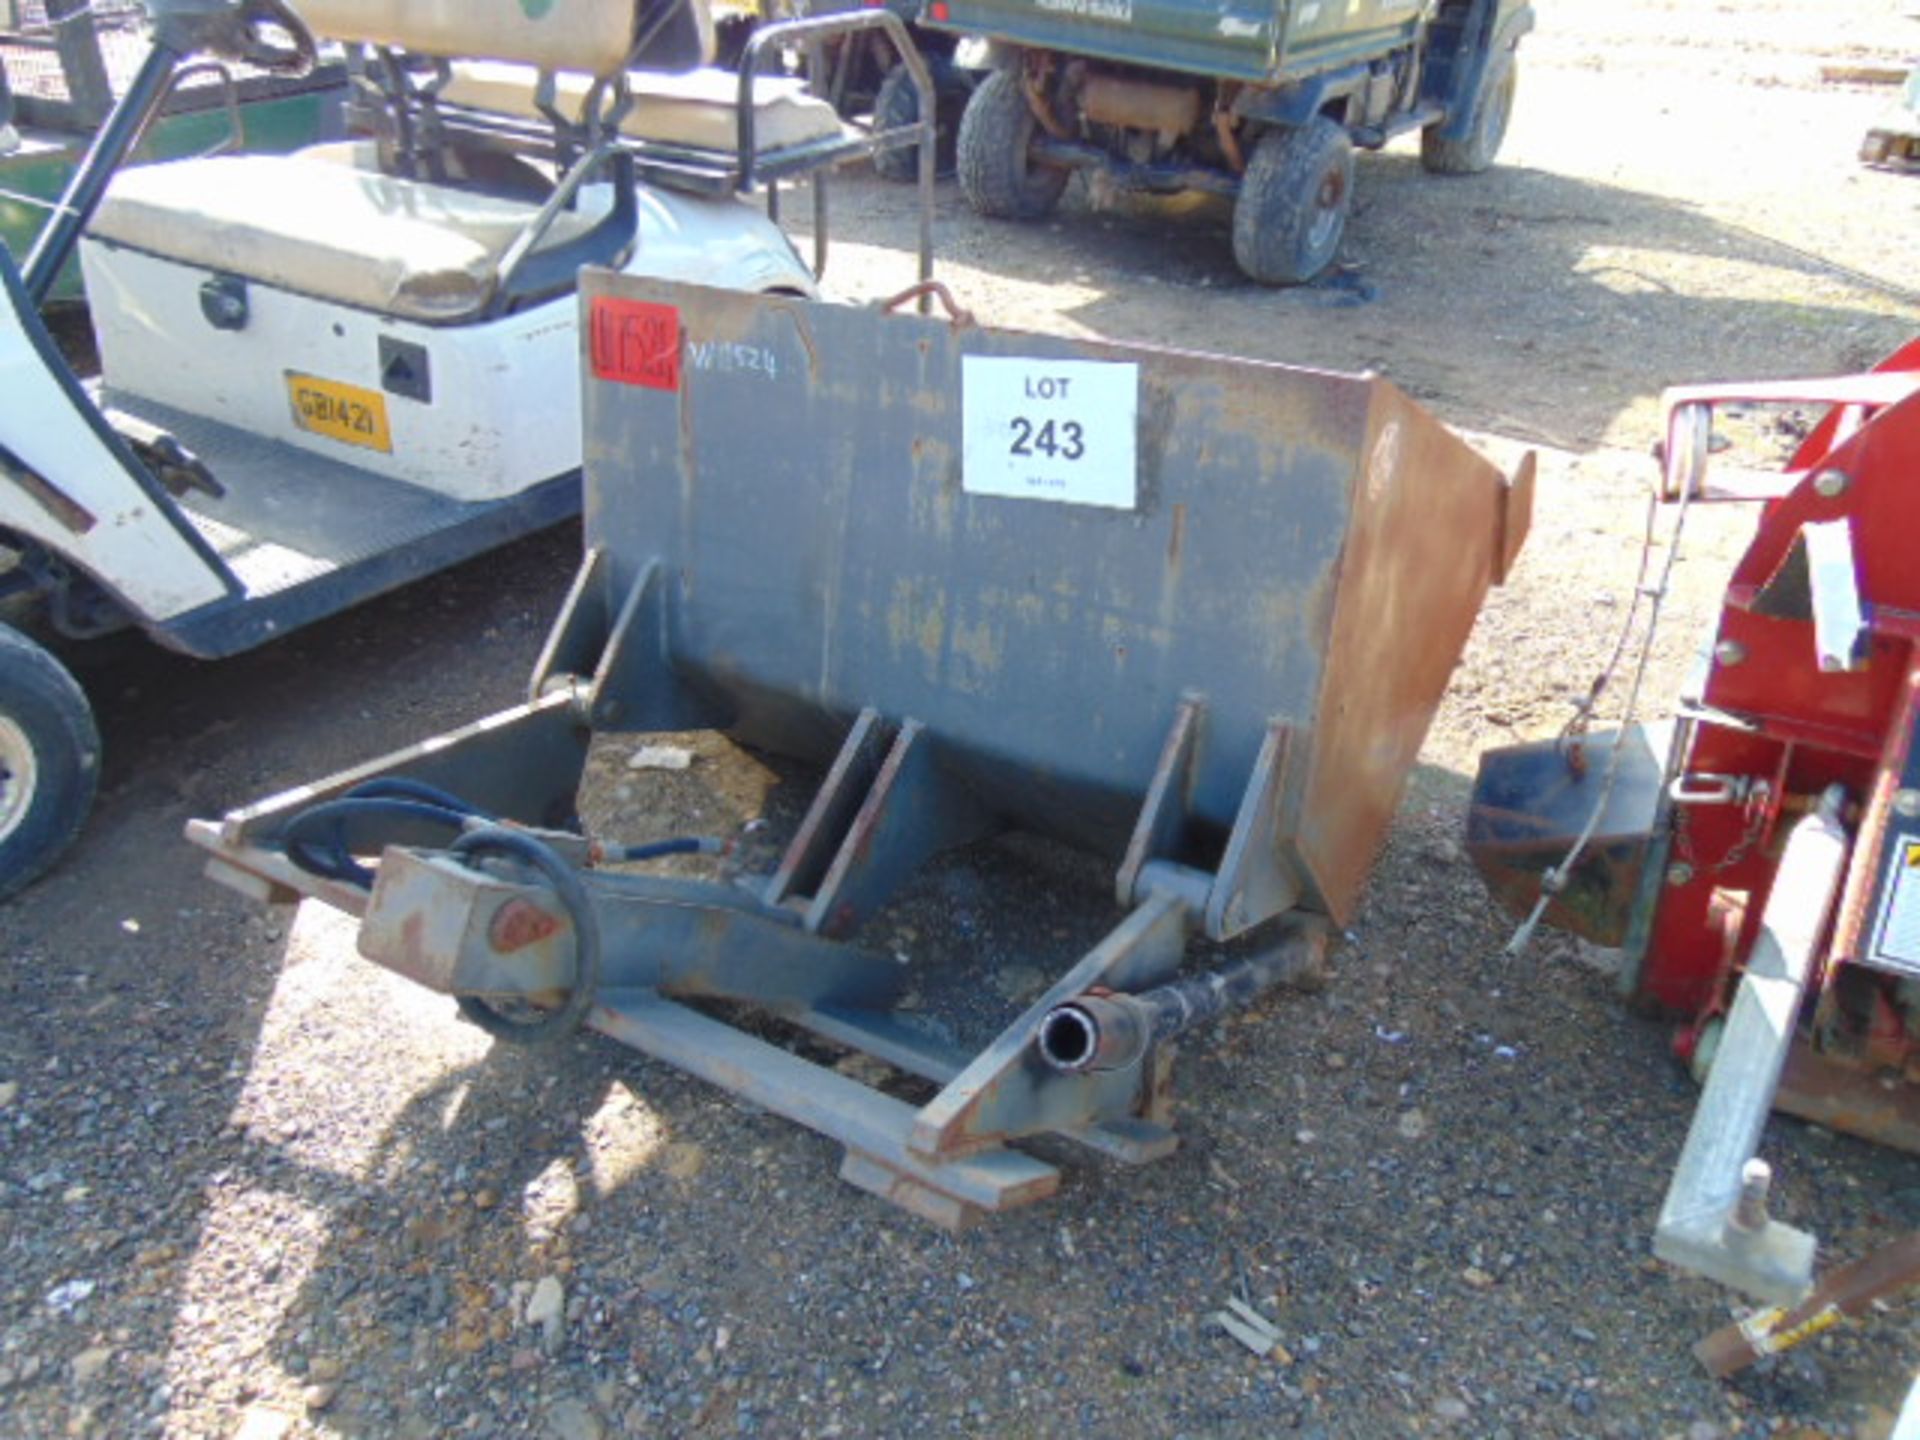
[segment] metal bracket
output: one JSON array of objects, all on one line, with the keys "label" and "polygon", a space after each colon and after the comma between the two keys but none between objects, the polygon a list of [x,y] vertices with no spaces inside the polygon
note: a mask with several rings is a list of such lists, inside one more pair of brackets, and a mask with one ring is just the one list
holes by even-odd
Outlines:
[{"label": "metal bracket", "polygon": [[1206,907],[1205,934],[1216,942],[1229,939],[1296,906],[1303,890],[1298,875],[1281,854],[1281,841],[1295,832],[1290,803],[1288,766],[1293,730],[1288,724],[1270,720]]},{"label": "metal bracket", "polygon": [[[530,826],[565,829],[572,817],[589,736],[576,713],[570,695],[556,694],[493,715],[373,761],[288,790],[228,814],[218,822],[192,821],[186,835],[231,865],[239,865],[276,884],[294,883],[306,891],[315,889],[314,881],[269,847],[293,814],[372,779],[401,775],[457,793],[489,813]],[[340,904],[339,893],[352,887],[323,886],[328,903]],[[404,842],[411,838],[403,831],[394,837]],[[432,832],[421,831],[423,844]]]},{"label": "metal bracket", "polygon": [[612,622],[608,604],[610,557],[604,546],[594,546],[586,551],[565,596],[559,617],[549,632],[535,663],[526,693],[529,701],[539,700],[556,684],[591,676],[606,646]]},{"label": "metal bracket", "polygon": [[861,710],[766,888],[765,899],[769,905],[794,905],[804,909],[809,898],[820,888],[860,807],[879,774],[896,734],[871,707]]},{"label": "metal bracket", "polygon": [[644,564],[613,607],[614,565],[604,547],[589,548],[563,602],[562,612],[535,664],[528,686],[529,699],[537,700],[563,685],[579,694],[582,721],[595,727],[627,731],[692,729],[715,724],[717,717],[672,677],[667,659],[667,576],[657,559]]},{"label": "metal bracket", "polygon": [[967,790],[940,772],[933,740],[917,720],[904,723],[807,912],[807,929],[828,936],[850,935],[924,862],[940,852],[987,835],[997,824]]},{"label": "metal bracket", "polygon": [[1800,530],[1806,551],[1812,604],[1817,668],[1824,673],[1842,673],[1863,668],[1870,631],[1860,596],[1850,520],[1843,518],[1830,521],[1805,523]]},{"label": "metal bracket", "polygon": [[1196,865],[1187,838],[1194,778],[1201,758],[1207,707],[1204,697],[1188,693],[1179,704],[1115,880],[1116,897],[1123,906],[1141,905],[1156,889],[1180,894],[1201,914],[1208,938],[1225,941],[1294,907],[1301,895],[1300,879],[1281,854],[1282,839],[1293,832],[1287,794],[1291,727],[1277,720],[1269,722],[1218,867]]},{"label": "metal bracket", "polygon": [[1181,699],[1116,877],[1115,891],[1118,904],[1127,909],[1145,899],[1144,873],[1149,865],[1181,858],[1180,840],[1190,821],[1192,791],[1206,712],[1205,698],[1190,693]]},{"label": "metal bracket", "polygon": [[1040,1024],[1053,1008],[1098,986],[1130,990],[1162,980],[1178,968],[1194,916],[1187,903],[1167,894],[1151,895],[1004,1031],[918,1113],[910,1143],[915,1152],[930,1158],[960,1155],[1021,1135],[1051,1132],[1074,1134],[1109,1122],[1124,1122],[1140,1114],[1145,1077],[1141,1065],[1123,1070],[1066,1074],[1049,1070],[1035,1056],[1034,1043]]},{"label": "metal bracket", "polygon": [[926,860],[943,851],[993,833],[998,821],[966,788],[946,775],[940,767],[937,742],[918,721],[907,720],[894,732],[869,708],[859,716],[767,889],[768,904],[804,905],[804,924],[809,931],[833,938],[853,934]]}]

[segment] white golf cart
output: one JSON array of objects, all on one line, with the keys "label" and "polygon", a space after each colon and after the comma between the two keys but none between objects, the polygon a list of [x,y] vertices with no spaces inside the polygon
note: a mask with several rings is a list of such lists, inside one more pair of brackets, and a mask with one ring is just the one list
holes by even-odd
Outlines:
[{"label": "white golf cart", "polygon": [[[0,594],[39,602],[54,631],[77,639],[136,624],[162,644],[207,659],[234,653],[577,512],[581,461],[576,271],[588,264],[751,291],[813,294],[816,277],[769,215],[739,198],[788,177],[826,167],[921,138],[920,128],[855,132],[797,82],[754,75],[775,34],[761,34],[739,74],[696,69],[712,52],[704,0],[301,0],[299,16],[281,0],[149,0],[153,52],[116,107],[21,271],[0,248]],[[78,833],[93,795],[100,747],[86,697],[58,660],[17,630],[0,626],[0,896],[21,887],[51,864]],[[230,155],[117,170],[190,57],[209,55],[292,72],[313,63],[318,37],[347,46],[353,86],[351,140],[278,156]],[[102,372],[84,383],[63,360],[38,310],[77,244]],[[892,15],[877,11],[789,28],[886,25],[924,81],[924,67]]]}]

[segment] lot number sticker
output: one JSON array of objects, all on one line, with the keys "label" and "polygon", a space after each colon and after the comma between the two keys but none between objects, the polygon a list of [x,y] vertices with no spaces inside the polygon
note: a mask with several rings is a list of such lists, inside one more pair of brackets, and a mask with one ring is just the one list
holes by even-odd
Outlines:
[{"label": "lot number sticker", "polygon": [[1136,433],[1139,369],[1135,363],[1042,360],[963,356],[963,488],[967,493],[1127,509],[1137,506]]}]

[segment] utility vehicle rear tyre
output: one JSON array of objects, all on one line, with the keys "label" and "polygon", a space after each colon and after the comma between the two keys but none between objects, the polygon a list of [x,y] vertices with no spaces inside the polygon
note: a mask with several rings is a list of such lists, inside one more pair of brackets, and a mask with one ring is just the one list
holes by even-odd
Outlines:
[{"label": "utility vehicle rear tyre", "polygon": [[0,625],[0,899],[13,894],[43,874],[73,844],[88,814],[96,791],[101,746],[89,702],[77,682],[51,654],[15,630]]},{"label": "utility vehicle rear tyre", "polygon": [[1490,60],[1468,135],[1459,141],[1441,138],[1439,123],[1423,128],[1421,136],[1421,160],[1425,169],[1434,174],[1461,175],[1482,173],[1492,165],[1508,128],[1517,88],[1517,68],[1513,51],[1505,50]]},{"label": "utility vehicle rear tyre", "polygon": [[1270,130],[1258,140],[1243,176],[1233,218],[1233,250],[1238,265],[1250,278],[1267,285],[1297,285],[1312,279],[1332,261],[1338,249],[1350,206],[1354,165],[1351,141],[1345,129],[1327,117],[1317,116],[1300,128]]},{"label": "utility vehicle rear tyre", "polygon": [[1038,125],[1026,98],[1018,71],[998,70],[985,79],[968,102],[958,131],[958,180],[971,208],[986,217],[1031,220],[1043,218],[1055,208],[1070,177],[1066,169],[1031,162],[1030,150]]},{"label": "utility vehicle rear tyre", "polygon": [[[913,125],[919,120],[919,97],[905,64],[896,64],[884,77],[875,96],[873,120],[876,129]],[[937,116],[936,167],[940,174],[951,171],[953,163],[954,130],[949,99],[954,84],[948,66],[942,58],[929,55],[926,59],[934,84]],[[907,146],[877,153],[872,159],[877,174],[891,181],[911,183],[918,179],[918,146]]]}]

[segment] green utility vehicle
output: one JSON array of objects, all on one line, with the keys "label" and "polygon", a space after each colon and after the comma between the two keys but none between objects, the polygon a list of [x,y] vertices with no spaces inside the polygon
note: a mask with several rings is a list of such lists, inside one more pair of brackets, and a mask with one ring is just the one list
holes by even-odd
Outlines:
[{"label": "green utility vehicle", "polygon": [[1502,142],[1515,97],[1517,44],[1534,22],[1525,0],[933,0],[922,24],[970,36],[959,57],[990,70],[967,105],[958,137],[958,176],[971,206],[985,216],[1034,220],[1052,211],[1074,169],[1100,170],[1125,189],[1159,193],[1199,190],[1234,197],[1233,248],[1239,266],[1257,282],[1280,285],[1308,282],[1334,259],[1351,204],[1354,147],[1378,148],[1398,133],[1420,129],[1422,161],[1430,172],[1458,175],[1486,170]]}]

